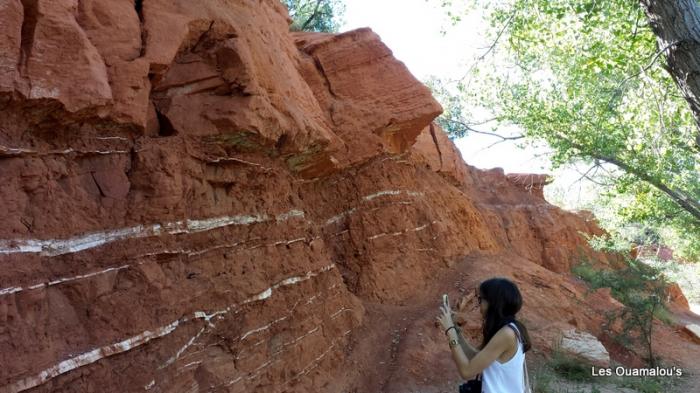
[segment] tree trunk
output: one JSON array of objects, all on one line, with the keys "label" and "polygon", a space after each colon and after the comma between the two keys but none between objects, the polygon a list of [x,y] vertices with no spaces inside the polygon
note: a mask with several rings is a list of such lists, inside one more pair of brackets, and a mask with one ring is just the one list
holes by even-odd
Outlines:
[{"label": "tree trunk", "polygon": [[678,86],[689,105],[698,127],[695,140],[697,146],[700,147],[700,7],[696,0],[640,0],[640,4],[646,13],[652,29],[657,37],[658,47],[665,52],[668,65],[667,69]]}]

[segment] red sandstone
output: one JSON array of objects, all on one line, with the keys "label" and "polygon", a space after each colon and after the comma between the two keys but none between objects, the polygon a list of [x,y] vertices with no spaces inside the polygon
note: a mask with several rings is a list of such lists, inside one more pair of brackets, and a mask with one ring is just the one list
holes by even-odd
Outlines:
[{"label": "red sandstone", "polygon": [[[538,351],[547,351],[561,331],[575,326],[607,341],[601,311],[620,306],[606,291],[588,293],[586,285],[570,275],[569,268],[585,258],[603,267],[617,266],[619,259],[591,250],[581,233],[603,234],[591,217],[562,210],[543,200],[546,176],[480,170],[466,164],[446,134],[432,122],[442,108],[369,28],[338,34],[289,33],[287,12],[277,0],[209,2],[151,0],[137,11],[130,0],[9,0],[1,3],[0,66],[0,266],[0,392],[53,392],[196,391],[265,392],[453,390],[458,378],[434,321],[441,293],[448,292],[454,301],[484,278],[500,274],[516,280],[526,300],[522,314]],[[664,325],[659,325],[658,352],[690,367],[693,342]],[[477,338],[476,310],[459,310],[466,332]],[[682,307],[682,295],[672,288],[669,295]],[[621,361],[630,359],[621,349],[610,354]]]}]

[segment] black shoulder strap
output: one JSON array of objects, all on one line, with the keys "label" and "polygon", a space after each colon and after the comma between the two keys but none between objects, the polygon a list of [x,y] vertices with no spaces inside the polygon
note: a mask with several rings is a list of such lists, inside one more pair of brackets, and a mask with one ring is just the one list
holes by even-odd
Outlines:
[{"label": "black shoulder strap", "polygon": [[514,330],[515,333],[518,338],[519,342],[523,343],[522,338],[519,331],[516,326],[514,322],[512,322],[508,324],[509,327]]}]

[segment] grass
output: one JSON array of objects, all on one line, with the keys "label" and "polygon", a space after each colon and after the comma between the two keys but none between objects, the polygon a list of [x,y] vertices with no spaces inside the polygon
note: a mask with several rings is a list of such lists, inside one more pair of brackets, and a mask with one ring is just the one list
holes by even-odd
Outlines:
[{"label": "grass", "polygon": [[[611,365],[613,376],[592,376],[590,364],[575,357],[562,352],[556,346],[551,355],[545,362],[535,366],[530,376],[533,393],[609,393],[618,392],[624,387],[640,393],[681,393],[678,389],[683,377],[642,377],[618,376],[614,374],[614,369],[618,365]],[[671,367],[667,365],[659,367]]]},{"label": "grass", "polygon": [[530,377],[533,393],[564,393],[561,387],[563,381],[592,383],[596,377],[593,377],[591,373],[591,364],[579,358],[568,354],[560,350],[558,343],[556,343],[550,355],[543,364],[538,366]]},{"label": "grass", "polygon": [[556,349],[552,353],[547,365],[558,375],[568,380],[579,382],[591,381],[595,378],[591,372],[592,365],[585,361],[566,354]]}]

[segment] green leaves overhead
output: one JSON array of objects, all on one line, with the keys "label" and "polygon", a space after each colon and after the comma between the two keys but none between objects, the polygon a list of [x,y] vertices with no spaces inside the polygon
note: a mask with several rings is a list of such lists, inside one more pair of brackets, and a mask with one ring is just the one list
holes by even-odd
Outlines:
[{"label": "green leaves overhead", "polygon": [[342,19],[345,9],[344,4],[342,0],[281,0],[288,8],[290,16],[293,22],[290,28],[296,31],[335,32],[337,32],[342,23]]},{"label": "green leaves overhead", "polygon": [[700,254],[700,153],[694,143],[695,124],[687,104],[664,67],[663,48],[657,48],[656,40],[637,1],[629,0],[519,0],[492,2],[475,0],[469,3],[474,4],[487,16],[491,29],[489,33],[496,46],[491,55],[483,58],[455,88],[443,87],[442,96],[447,92],[453,95],[446,116],[462,116],[452,121],[470,124],[469,111],[458,106],[488,108],[500,126],[517,125],[529,141],[544,141],[553,149],[552,162],[554,167],[579,162],[614,165],[621,170],[607,174],[604,183],[615,185],[603,191],[608,204],[617,199],[628,201],[616,212],[628,222],[642,222],[646,225],[673,229],[674,236],[666,236],[666,240],[678,246],[682,255],[697,258]]}]

